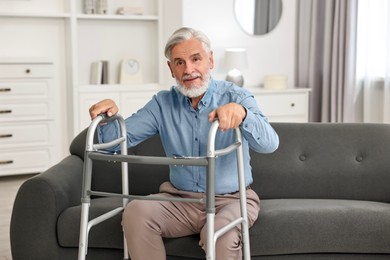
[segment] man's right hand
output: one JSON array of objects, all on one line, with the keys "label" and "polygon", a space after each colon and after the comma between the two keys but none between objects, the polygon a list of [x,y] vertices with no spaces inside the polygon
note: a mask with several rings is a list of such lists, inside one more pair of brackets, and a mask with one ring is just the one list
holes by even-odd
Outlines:
[{"label": "man's right hand", "polygon": [[117,106],[113,100],[109,99],[105,99],[91,106],[89,110],[90,115],[91,119],[92,120],[98,116],[99,114],[103,114],[104,113],[109,117],[110,117],[116,114],[118,111],[119,110]]}]

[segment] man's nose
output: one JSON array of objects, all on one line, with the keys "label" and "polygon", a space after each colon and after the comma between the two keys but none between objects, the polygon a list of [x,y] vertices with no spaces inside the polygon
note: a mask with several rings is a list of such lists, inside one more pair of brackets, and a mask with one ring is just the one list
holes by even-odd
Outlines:
[{"label": "man's nose", "polygon": [[191,74],[193,72],[194,68],[193,64],[190,63],[186,63],[185,67],[185,71],[183,71],[187,74]]}]

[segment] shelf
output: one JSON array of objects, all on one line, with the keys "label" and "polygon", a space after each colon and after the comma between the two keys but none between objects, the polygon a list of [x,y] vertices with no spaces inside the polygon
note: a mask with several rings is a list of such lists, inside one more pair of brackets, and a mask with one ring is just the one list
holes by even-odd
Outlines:
[{"label": "shelf", "polygon": [[94,20],[128,20],[147,21],[156,21],[158,20],[158,16],[150,15],[87,15],[82,14],[77,16],[77,19]]},{"label": "shelf", "polygon": [[51,59],[42,57],[1,57],[0,55],[0,64],[27,64],[25,63],[32,64],[30,63],[37,64],[52,64],[53,62]]},{"label": "shelf", "polygon": [[4,12],[0,12],[0,17],[3,18],[5,17],[10,18],[30,18],[49,19],[65,18],[69,18],[72,16],[68,13],[18,13]]},{"label": "shelf", "polygon": [[247,87],[246,89],[250,91],[251,93],[256,94],[269,94],[288,93],[298,93],[309,92],[312,91],[308,88],[294,88],[276,89],[266,89],[262,87],[254,88],[256,87]]},{"label": "shelf", "polygon": [[130,92],[135,91],[139,92],[140,91],[156,91],[161,90],[161,86],[157,83],[146,83],[142,84],[129,85],[119,84],[113,84],[91,85],[92,84],[84,85],[80,85],[78,88],[80,93],[90,93],[98,91],[103,91],[101,92],[110,91],[128,91]]}]

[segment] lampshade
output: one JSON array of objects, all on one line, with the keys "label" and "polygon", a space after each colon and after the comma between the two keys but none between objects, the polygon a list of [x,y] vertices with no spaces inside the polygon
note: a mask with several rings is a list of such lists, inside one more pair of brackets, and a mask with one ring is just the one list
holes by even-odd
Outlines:
[{"label": "lampshade", "polygon": [[243,87],[244,83],[244,78],[241,72],[241,70],[247,68],[247,65],[246,50],[242,48],[228,48],[225,50],[224,65],[225,67],[228,71],[226,78],[227,81],[230,81],[241,87]]},{"label": "lampshade", "polygon": [[234,68],[240,70],[247,68],[247,61],[246,50],[243,48],[227,48],[225,50],[224,65],[227,70],[234,69]]}]

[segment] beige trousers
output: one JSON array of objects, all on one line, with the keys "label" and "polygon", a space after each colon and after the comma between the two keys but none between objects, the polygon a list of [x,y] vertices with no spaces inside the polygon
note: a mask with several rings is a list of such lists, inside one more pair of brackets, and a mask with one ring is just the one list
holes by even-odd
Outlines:
[{"label": "beige trousers", "polygon": [[[199,244],[203,250],[207,251],[206,244],[207,235],[206,214],[205,205],[198,203],[173,202],[169,201],[154,201],[134,200],[128,204],[123,214],[123,225],[130,256],[132,260],[158,260],[166,259],[166,255],[162,237],[170,238],[186,236],[194,234],[200,234],[200,240]],[[215,228],[217,229],[239,217],[240,213],[239,197],[239,193],[220,195],[216,196],[216,201]],[[227,232],[217,240],[216,247],[216,258],[222,260],[233,260],[242,259],[240,224],[237,228]],[[161,185],[159,195],[167,197],[198,198],[206,197],[204,193],[199,193],[180,191],[173,187],[171,183],[167,182]],[[247,206],[249,225],[250,228],[257,219],[260,207],[260,199],[253,190],[247,189]]]}]

